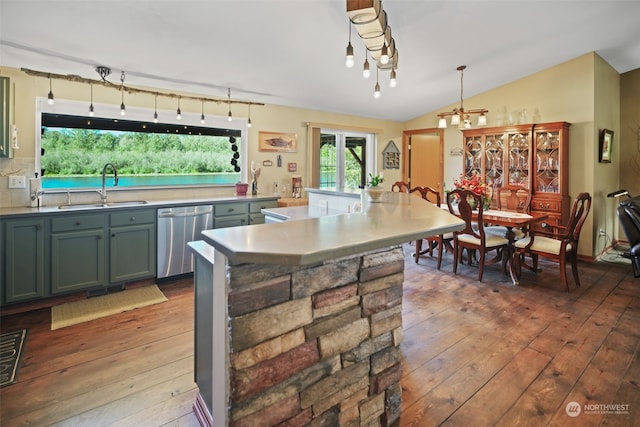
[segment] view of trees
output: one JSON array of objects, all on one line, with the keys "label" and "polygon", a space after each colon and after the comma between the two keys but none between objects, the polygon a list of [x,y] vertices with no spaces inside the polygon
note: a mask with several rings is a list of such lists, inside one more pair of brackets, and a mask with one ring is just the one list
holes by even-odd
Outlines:
[{"label": "view of trees", "polygon": [[[42,133],[41,144],[45,152],[41,159],[41,166],[46,172],[46,176],[72,176],[99,175],[104,165],[109,162],[116,164],[119,173],[124,175],[230,173],[234,172],[234,167],[230,162],[234,154],[228,137],[169,134],[160,134],[132,132],[101,131],[85,129],[47,129]],[[239,137],[235,146],[240,146]]]}]

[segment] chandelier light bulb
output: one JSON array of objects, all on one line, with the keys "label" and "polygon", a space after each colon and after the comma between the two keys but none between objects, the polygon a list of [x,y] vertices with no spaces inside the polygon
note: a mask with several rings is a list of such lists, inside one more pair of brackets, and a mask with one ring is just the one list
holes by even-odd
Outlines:
[{"label": "chandelier light bulb", "polygon": [[201,109],[201,117],[200,122],[201,124],[205,124],[204,107],[204,100],[202,100]]},{"label": "chandelier light bulb", "polygon": [[231,103],[230,92],[230,88],[228,88],[228,121],[231,122],[232,120],[232,113],[230,107]]},{"label": "chandelier light bulb", "polygon": [[92,117],[94,116],[94,107],[92,102],[93,96],[93,87],[91,83],[90,86],[90,101],[89,112],[89,116]]},{"label": "chandelier light bulb", "polygon": [[94,116],[94,108],[93,104],[90,104],[89,109],[89,116],[92,117]]},{"label": "chandelier light bulb", "polygon": [[451,125],[459,125],[460,121],[460,117],[458,113],[452,115],[451,120]]},{"label": "chandelier light bulb", "polygon": [[392,88],[397,86],[396,73],[395,68],[392,68],[390,75],[390,79],[389,84]]},{"label": "chandelier light bulb", "polygon": [[441,129],[447,128],[447,123],[445,118],[444,117],[440,117],[438,123],[438,128],[443,128]]},{"label": "chandelier light bulb", "polygon": [[156,112],[154,112],[154,116],[153,121],[154,123],[158,123],[158,113]]},{"label": "chandelier light bulb", "polygon": [[47,101],[49,105],[53,105],[54,103],[54,95],[52,91],[52,85],[51,78],[49,75],[50,90],[48,94],[48,101]]},{"label": "chandelier light bulb", "polygon": [[123,116],[126,114],[125,109],[125,104],[123,103],[121,103],[120,110],[120,115]]},{"label": "chandelier light bulb", "polygon": [[158,97],[157,93],[154,98],[154,116],[153,121],[154,123],[158,123],[157,103],[157,95]]},{"label": "chandelier light bulb", "polygon": [[251,107],[251,103],[249,103],[248,108],[248,116],[247,127],[250,128],[252,124],[250,114]]},{"label": "chandelier light bulb", "polygon": [[363,77],[367,79],[368,78],[369,78],[371,74],[370,67],[367,57],[365,60],[363,67]]},{"label": "chandelier light bulb", "polygon": [[374,98],[380,98],[381,94],[380,90],[380,86],[378,82],[377,82],[375,86],[374,94]]},{"label": "chandelier light bulb", "polygon": [[178,105],[177,112],[176,116],[177,120],[181,120],[182,117],[181,116],[180,101],[180,97],[178,97]]},{"label": "chandelier light bulb", "polygon": [[480,126],[486,126],[487,124],[487,118],[484,112],[478,117],[477,125]]}]

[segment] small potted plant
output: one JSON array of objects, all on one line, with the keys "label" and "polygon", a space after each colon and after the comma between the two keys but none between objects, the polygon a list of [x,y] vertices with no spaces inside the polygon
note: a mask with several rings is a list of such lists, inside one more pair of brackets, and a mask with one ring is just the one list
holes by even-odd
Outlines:
[{"label": "small potted plant", "polygon": [[381,185],[384,180],[382,173],[374,175],[371,173],[369,173],[369,179],[366,191],[368,195],[369,201],[374,202],[381,202],[384,193],[384,189]]},{"label": "small potted plant", "polygon": [[239,182],[235,184],[236,194],[236,195],[241,196],[246,196],[248,188],[248,184],[246,183]]}]

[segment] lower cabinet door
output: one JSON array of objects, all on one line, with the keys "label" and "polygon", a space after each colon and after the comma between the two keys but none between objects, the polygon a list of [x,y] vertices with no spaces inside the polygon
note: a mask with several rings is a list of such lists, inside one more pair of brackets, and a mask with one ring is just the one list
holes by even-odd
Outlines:
[{"label": "lower cabinet door", "polygon": [[214,228],[222,228],[240,226],[248,225],[248,215],[244,214],[242,215],[233,215],[222,217],[216,217],[214,220]]},{"label": "lower cabinet door", "polygon": [[156,270],[156,251],[155,228],[154,224],[146,224],[137,226],[115,227],[110,229],[110,250],[109,283],[116,283],[136,279],[151,277],[155,276]]},{"label": "lower cabinet door", "polygon": [[3,302],[10,303],[45,297],[45,228],[44,219],[20,219],[6,221],[5,238],[5,276],[3,294]]},{"label": "lower cabinet door", "polygon": [[54,294],[105,286],[105,248],[104,229],[91,230],[57,233],[51,234],[51,292]]}]

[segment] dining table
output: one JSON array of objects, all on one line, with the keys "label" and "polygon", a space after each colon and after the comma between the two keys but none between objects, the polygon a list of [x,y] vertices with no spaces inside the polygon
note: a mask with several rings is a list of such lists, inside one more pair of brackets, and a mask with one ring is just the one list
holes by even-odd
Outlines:
[{"label": "dining table", "polygon": [[[507,249],[507,253],[502,255],[507,257],[506,264],[511,280],[514,285],[519,285],[519,274],[515,268],[515,261],[514,257],[518,256],[515,250],[514,244],[516,237],[514,230],[516,228],[526,230],[532,227],[536,224],[544,221],[550,217],[547,213],[535,211],[528,213],[517,212],[501,210],[490,209],[483,211],[482,222],[485,224],[505,227],[505,237],[508,241]],[[477,220],[477,211],[473,211],[472,219]],[[448,210],[448,205],[442,205],[441,207]],[[457,214],[455,206],[453,214]]]}]

